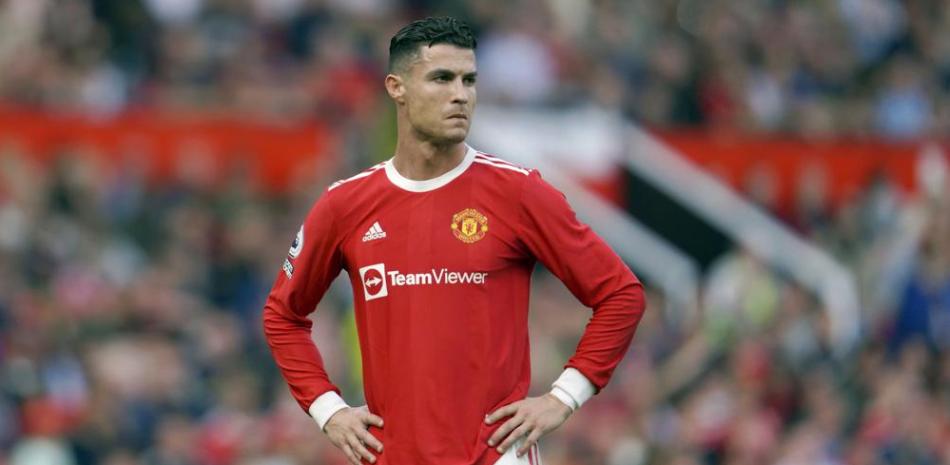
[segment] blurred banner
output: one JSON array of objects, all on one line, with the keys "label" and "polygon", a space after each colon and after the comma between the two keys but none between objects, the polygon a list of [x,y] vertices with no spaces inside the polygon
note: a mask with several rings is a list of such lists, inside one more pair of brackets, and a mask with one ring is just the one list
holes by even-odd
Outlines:
[{"label": "blurred banner", "polygon": [[727,135],[697,131],[662,131],[655,134],[685,157],[743,192],[754,190],[757,182],[770,184],[773,205],[780,211],[788,211],[796,199],[796,195],[805,188],[804,183],[820,183],[830,203],[836,206],[851,199],[869,184],[875,176],[884,175],[906,192],[915,192],[918,188],[916,171],[920,156],[933,151],[941,152],[945,159],[950,145],[916,140],[904,142],[867,139],[806,140],[793,137],[767,137],[751,135]]},{"label": "blurred banner", "polygon": [[146,172],[146,177],[153,181],[164,181],[184,176],[200,178],[200,182],[219,183],[239,171],[251,182],[270,191],[281,191],[293,184],[298,174],[305,170],[312,176],[313,163],[330,152],[335,143],[331,132],[323,123],[315,121],[301,121],[285,123],[262,119],[234,118],[225,115],[165,114],[131,111],[115,117],[101,118],[78,114],[58,113],[0,107],[0,150],[12,143],[45,165],[59,157],[79,154],[98,161],[106,171],[133,164]]},{"label": "blurred banner", "polygon": [[[285,123],[267,119],[234,118],[224,115],[164,115],[151,112],[127,112],[120,116],[104,118],[75,114],[42,112],[29,109],[0,107],[0,145],[15,144],[45,163],[61,154],[79,151],[117,167],[116,160],[144,163],[152,180],[165,180],[183,169],[206,170],[214,183],[237,166],[250,170],[255,180],[271,191],[283,189],[299,170],[332,151],[336,139],[326,124],[314,120]],[[861,191],[875,175],[884,174],[906,192],[916,191],[918,158],[926,152],[939,152],[946,159],[947,145],[924,141],[896,142],[870,139],[856,140],[810,141],[788,137],[767,137],[671,130],[653,133],[700,167],[742,191],[753,189],[755,183],[767,182],[775,206],[780,212],[790,209],[804,182],[821,183],[832,205],[839,205]],[[602,118],[583,118],[588,124],[564,126],[568,131],[546,139],[554,148],[531,150],[542,156],[551,156],[591,188],[617,203],[623,189],[612,167],[623,148],[606,142],[622,139],[604,136],[620,125]],[[601,150],[588,150],[579,158],[573,141],[588,143],[593,139]],[[475,128],[476,137],[497,132],[483,124]],[[531,123],[530,112],[519,112],[519,119]],[[495,109],[487,106],[479,113],[492,113]],[[482,117],[482,123],[495,120]]]}]

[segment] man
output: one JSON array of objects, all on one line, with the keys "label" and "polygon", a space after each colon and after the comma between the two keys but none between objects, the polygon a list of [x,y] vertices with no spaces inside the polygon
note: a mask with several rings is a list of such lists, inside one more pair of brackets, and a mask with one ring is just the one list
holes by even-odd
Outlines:
[{"label": "man", "polygon": [[[619,258],[586,226],[578,222],[561,194],[542,180],[539,174],[477,151],[465,144],[476,100],[475,40],[467,26],[449,17],[411,22],[392,38],[385,88],[397,107],[398,141],[394,158],[332,185],[313,207],[300,230],[267,301],[263,317],[265,333],[275,359],[298,402],[351,461],[395,465],[472,465],[538,463],[538,438],[561,425],[571,413],[606,384],[629,345],[645,306],[641,284]],[[537,260],[561,279],[579,300],[594,310],[576,351],[549,394],[526,399],[530,378],[527,314],[531,272]],[[356,319],[362,353],[366,406],[349,408],[328,378],[310,334],[311,322],[307,318],[339,271],[346,270],[354,292]]]}]

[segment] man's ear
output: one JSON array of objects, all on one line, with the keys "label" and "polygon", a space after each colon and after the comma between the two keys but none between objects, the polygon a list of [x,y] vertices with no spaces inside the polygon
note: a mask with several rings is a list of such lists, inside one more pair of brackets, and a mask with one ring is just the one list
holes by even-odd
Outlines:
[{"label": "man's ear", "polygon": [[396,103],[400,104],[404,103],[405,85],[403,77],[396,74],[388,74],[385,79],[385,86],[388,94]]}]

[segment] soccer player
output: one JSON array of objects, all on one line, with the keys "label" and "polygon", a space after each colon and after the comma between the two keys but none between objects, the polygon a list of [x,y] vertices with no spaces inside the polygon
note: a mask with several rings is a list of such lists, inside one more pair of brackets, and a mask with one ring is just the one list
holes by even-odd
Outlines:
[{"label": "soccer player", "polygon": [[[351,462],[396,465],[540,464],[536,443],[542,435],[560,426],[573,412],[606,384],[628,347],[645,306],[641,283],[607,245],[576,217],[561,193],[545,182],[538,173],[476,150],[465,144],[476,101],[476,41],[466,25],[452,18],[427,18],[407,25],[392,38],[385,88],[397,107],[398,142],[393,158],[331,185],[308,213],[263,309],[263,325],[272,353],[296,400]],[[549,393],[526,399],[530,381],[528,318],[530,276],[539,260],[594,312],[575,351]],[[353,289],[367,406],[349,407],[325,372],[319,353],[311,339],[311,321],[307,318],[341,269],[346,271]]]}]

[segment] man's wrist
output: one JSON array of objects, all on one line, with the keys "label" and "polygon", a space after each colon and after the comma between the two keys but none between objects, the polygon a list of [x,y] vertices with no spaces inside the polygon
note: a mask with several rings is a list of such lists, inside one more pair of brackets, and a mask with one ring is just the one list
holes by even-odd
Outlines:
[{"label": "man's wrist", "polygon": [[576,410],[578,406],[571,396],[564,391],[564,390],[554,386],[550,392],[552,396],[569,408],[572,412]]},{"label": "man's wrist", "polygon": [[335,391],[329,391],[317,397],[308,409],[310,416],[316,421],[322,432],[327,423],[334,414],[341,410],[350,407]]},{"label": "man's wrist", "polygon": [[573,410],[575,410],[581,406],[594,395],[596,391],[596,387],[582,374],[576,368],[566,368],[552,386],[551,394]]}]

